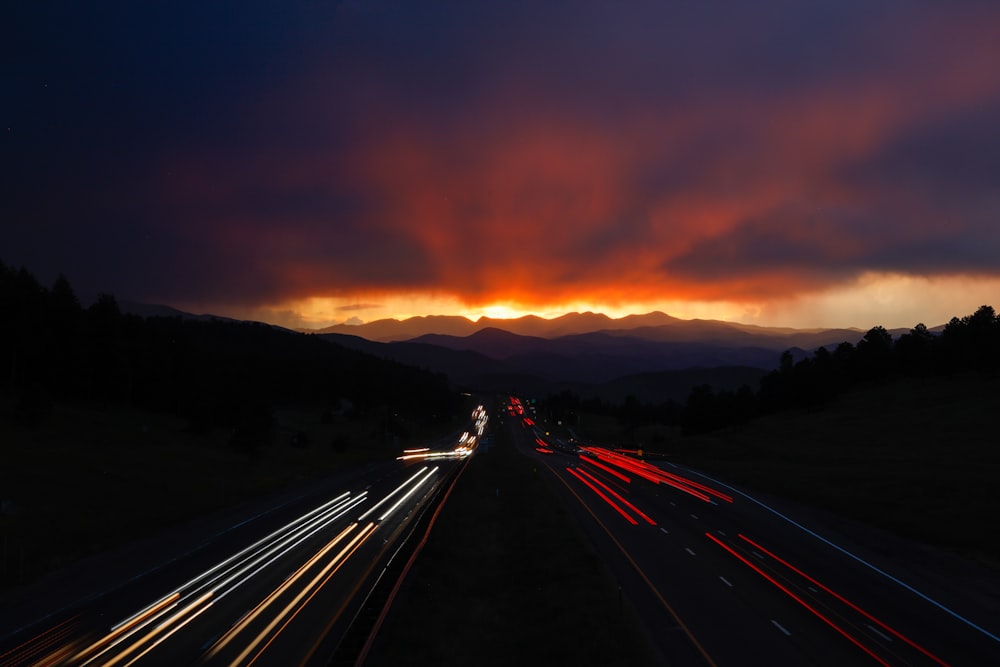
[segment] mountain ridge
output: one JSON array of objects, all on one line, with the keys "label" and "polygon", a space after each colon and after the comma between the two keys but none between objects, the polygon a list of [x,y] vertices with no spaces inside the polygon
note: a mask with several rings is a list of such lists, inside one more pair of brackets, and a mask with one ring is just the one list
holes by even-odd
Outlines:
[{"label": "mountain ridge", "polygon": [[863,334],[864,330],[853,328],[808,328],[772,327],[717,320],[695,319],[686,320],[658,311],[612,318],[604,314],[586,311],[568,313],[552,319],[531,315],[508,319],[481,317],[475,321],[463,316],[436,315],[432,316],[417,316],[403,319],[385,318],[362,324],[339,324],[319,329],[298,329],[304,333],[324,334],[329,333],[355,335],[375,341],[386,342],[409,340],[429,334],[467,336],[487,328],[495,328],[521,335],[548,338],[599,331],[631,331],[637,329],[655,328],[662,332],[674,329],[688,331],[739,332],[752,335],[766,335],[775,337],[811,334],[819,334],[826,331],[837,331]]}]

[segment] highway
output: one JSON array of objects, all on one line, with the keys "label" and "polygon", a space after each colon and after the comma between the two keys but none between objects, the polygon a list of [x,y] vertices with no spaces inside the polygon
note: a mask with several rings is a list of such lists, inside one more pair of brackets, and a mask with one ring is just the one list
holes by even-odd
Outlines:
[{"label": "highway", "polygon": [[1000,665],[1000,618],[994,613],[998,605],[979,607],[954,590],[926,590],[908,581],[909,573],[895,573],[856,545],[842,545],[804,517],[775,500],[759,498],[696,471],[664,461],[644,461],[636,451],[617,450],[551,437],[516,397],[509,398],[506,421],[520,450],[554,476],[553,484],[638,613],[664,665],[952,665]]},{"label": "highway", "polygon": [[[396,460],[374,465],[343,481],[340,488],[322,488],[242,519],[196,546],[180,543],[142,576],[108,585],[107,592],[77,603],[58,607],[38,621],[24,617],[22,628],[0,628],[0,667],[78,665],[114,667],[133,665],[326,665],[343,650],[341,642],[376,585],[392,584],[383,575],[427,510],[454,481],[486,428],[487,416],[481,405],[471,414],[469,429],[441,446],[404,451]],[[49,594],[57,601],[58,590]]]}]

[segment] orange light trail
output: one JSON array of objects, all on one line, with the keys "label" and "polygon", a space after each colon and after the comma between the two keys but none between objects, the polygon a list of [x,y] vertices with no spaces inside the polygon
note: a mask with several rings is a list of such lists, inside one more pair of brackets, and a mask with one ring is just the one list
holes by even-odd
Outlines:
[{"label": "orange light trail", "polygon": [[362,531],[355,535],[349,543],[306,585],[280,613],[276,615],[266,627],[253,641],[249,643],[236,659],[231,664],[235,666],[252,664],[261,654],[267,645],[261,648],[249,662],[244,662],[248,656],[271,632],[313,589],[321,580],[325,581],[326,575],[335,573],[339,567],[361,542],[367,538],[375,528],[375,524],[369,523]]},{"label": "orange light trail", "polygon": [[357,527],[358,523],[352,523],[302,565],[279,586],[260,602],[257,606],[244,616],[240,622],[228,631],[209,649],[207,656],[212,657],[225,647],[233,638],[247,626],[276,598],[293,584],[296,579]]}]

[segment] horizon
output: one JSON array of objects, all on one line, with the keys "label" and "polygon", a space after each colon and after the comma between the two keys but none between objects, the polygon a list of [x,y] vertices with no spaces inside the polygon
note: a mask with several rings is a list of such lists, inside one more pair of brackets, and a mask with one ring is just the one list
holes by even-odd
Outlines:
[{"label": "horizon", "polygon": [[27,266],[47,285],[62,271],[80,293],[112,292],[123,299],[302,329],[436,314],[502,318],[590,311],[617,317],[659,310],[676,317],[794,328],[910,327],[968,313],[1000,294],[1000,236],[996,232],[996,183],[1000,181],[1000,69],[1000,7],[969,1],[876,6],[855,0],[830,5],[732,2],[710,10],[697,5],[520,2],[415,4],[327,3],[281,7],[257,0],[218,6],[184,0],[162,8],[131,2],[96,12],[67,0],[21,4],[11,11],[10,103],[0,110],[0,131],[5,153],[0,239],[4,262]]}]

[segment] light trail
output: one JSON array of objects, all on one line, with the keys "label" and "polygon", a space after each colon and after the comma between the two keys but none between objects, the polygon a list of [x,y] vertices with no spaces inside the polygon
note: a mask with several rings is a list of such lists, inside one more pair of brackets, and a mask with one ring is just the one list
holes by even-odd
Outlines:
[{"label": "light trail", "polygon": [[358,521],[362,521],[377,510],[382,504],[386,502],[396,494],[400,492],[408,485],[427,470],[427,465],[415,473],[389,494],[369,509],[358,518]]},{"label": "light trail", "polygon": [[[158,635],[164,632],[173,624],[200,606],[206,603],[210,604],[211,593],[206,593],[178,611],[161,623],[152,631],[123,651],[114,658],[106,662],[102,662],[102,667],[111,667],[126,659],[129,655],[138,650],[146,643],[151,641]],[[134,660],[128,663],[131,665]]]},{"label": "light trail", "polygon": [[581,469],[579,472],[590,479],[633,511],[651,525],[656,525],[656,522],[640,510],[634,505],[603,482],[586,471]]},{"label": "light trail", "polygon": [[319,560],[357,527],[358,523],[352,523],[291,574],[281,585],[272,591],[258,604],[240,619],[241,620],[215,642],[208,652],[207,657],[212,657],[224,648],[240,632],[256,619],[261,612],[275,599],[294,584],[297,579],[315,563]]},{"label": "light trail", "polygon": [[949,664],[886,624],[796,567],[785,561],[770,551],[740,533],[738,537],[812,583],[852,609],[917,650],[944,667],[950,667]]},{"label": "light trail", "polygon": [[581,475],[569,467],[565,467],[566,470],[592,490],[609,505],[613,508],[633,525],[637,525],[638,521],[636,520],[612,500],[602,493],[602,491],[595,486]]},{"label": "light trail", "polygon": [[631,479],[627,476],[616,470],[597,461],[586,456],[581,455],[579,458],[586,463],[602,470],[616,477],[625,483],[631,484]]},{"label": "light trail", "polygon": [[[910,585],[819,534],[748,494],[725,483],[697,471],[691,471],[699,475],[735,492],[838,551],[907,590],[949,615],[1000,644],[1000,637],[937,601]],[[670,464],[676,467],[681,467],[674,464]]]},{"label": "light trail", "polygon": [[[166,616],[174,608],[204,592],[215,601],[220,600],[308,539],[313,537],[366,500],[366,491],[353,500],[346,492],[300,516],[185,583],[166,596],[113,626],[110,633],[75,656],[74,661],[87,665]],[[160,631],[158,627],[118,656],[116,661]]]},{"label": "light trail", "polygon": [[705,532],[706,536],[736,558],[752,569],[818,618],[867,654],[872,658],[885,667],[891,667],[891,664],[870,649],[848,632],[839,626],[826,616],[813,607],[783,584],[768,574],[760,567],[708,532]]},{"label": "light trail", "polygon": [[339,566],[354,550],[365,539],[375,530],[375,524],[369,523],[359,534],[355,535],[352,539],[295,597],[281,612],[274,617],[261,633],[249,644],[245,648],[231,664],[235,666],[252,664],[266,647],[262,648],[248,663],[243,662],[247,657],[271,632],[309,592],[322,579],[329,573],[335,572]]},{"label": "light trail", "polygon": [[433,474],[439,469],[436,467],[431,469],[424,478],[420,480],[389,509],[378,518],[378,521],[381,522],[393,512],[422,485],[433,476]]}]

